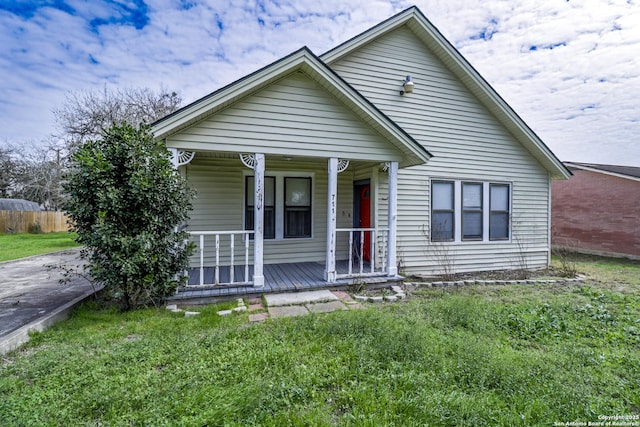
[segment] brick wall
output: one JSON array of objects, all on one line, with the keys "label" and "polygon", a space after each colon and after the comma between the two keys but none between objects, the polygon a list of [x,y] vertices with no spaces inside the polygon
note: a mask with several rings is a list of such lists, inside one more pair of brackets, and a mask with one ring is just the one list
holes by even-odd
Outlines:
[{"label": "brick wall", "polygon": [[554,181],[552,185],[552,244],[559,245],[569,244],[583,250],[636,257],[640,257],[640,182],[589,171],[576,169],[572,171],[575,175],[566,181]]}]

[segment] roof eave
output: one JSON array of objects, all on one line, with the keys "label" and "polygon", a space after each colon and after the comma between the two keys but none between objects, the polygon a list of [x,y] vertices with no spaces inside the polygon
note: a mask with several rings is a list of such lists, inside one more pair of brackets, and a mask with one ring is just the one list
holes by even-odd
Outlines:
[{"label": "roof eave", "polygon": [[245,97],[291,73],[300,70],[327,88],[333,89],[333,94],[351,110],[362,118],[398,148],[405,156],[402,167],[426,163],[432,156],[430,153],[394,122],[337,74],[307,48],[303,48],[281,59],[188,105],[168,116],[153,123],[151,129],[155,138],[163,139],[191,125]]}]

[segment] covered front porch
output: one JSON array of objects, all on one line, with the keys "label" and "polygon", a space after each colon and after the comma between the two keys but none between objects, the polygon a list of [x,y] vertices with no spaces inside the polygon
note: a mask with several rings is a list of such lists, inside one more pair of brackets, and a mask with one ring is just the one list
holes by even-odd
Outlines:
[{"label": "covered front porch", "polygon": [[[187,283],[179,292],[179,296],[211,297],[257,293],[291,291],[324,287],[345,286],[356,283],[370,284],[398,281],[396,251],[397,161],[351,161],[335,158],[323,159],[326,167],[319,166],[320,159],[312,158],[299,159],[295,162],[282,160],[280,156],[266,156],[262,153],[227,155],[216,153],[187,154],[174,149],[174,164],[201,190],[192,217],[186,229],[196,249],[191,259]],[[290,188],[294,189],[300,204],[290,203]],[[385,200],[385,206],[380,216],[378,200]],[[190,169],[185,168],[194,158],[199,158]],[[365,199],[356,197],[361,189]],[[355,216],[366,220],[359,223]],[[301,235],[289,236],[292,231]],[[284,210],[291,207],[291,214]],[[243,223],[245,229],[237,229]]]}]

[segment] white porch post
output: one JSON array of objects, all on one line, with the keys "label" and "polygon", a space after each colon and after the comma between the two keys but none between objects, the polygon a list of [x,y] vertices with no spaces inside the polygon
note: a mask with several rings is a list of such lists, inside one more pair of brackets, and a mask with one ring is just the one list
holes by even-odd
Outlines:
[{"label": "white porch post", "polygon": [[264,287],[263,262],[263,248],[264,226],[264,184],[265,158],[264,154],[255,153],[254,180],[254,186],[255,190],[254,199],[254,264],[253,287]]},{"label": "white porch post", "polygon": [[175,170],[178,170],[178,165],[179,167],[178,161],[179,163],[178,156],[178,150],[175,148],[168,148],[167,150],[170,152],[171,156],[171,162]]},{"label": "white porch post", "polygon": [[398,162],[389,162],[389,168],[388,172],[389,176],[388,185],[388,226],[389,230],[388,239],[388,259],[387,272],[390,277],[395,277],[398,273],[397,268],[396,251],[397,229],[397,190],[398,168]]},{"label": "white porch post", "polygon": [[325,280],[330,283],[336,282],[336,239],[337,217],[337,186],[338,164],[338,158],[330,158],[328,162],[328,192],[327,215],[327,238],[326,259]]}]

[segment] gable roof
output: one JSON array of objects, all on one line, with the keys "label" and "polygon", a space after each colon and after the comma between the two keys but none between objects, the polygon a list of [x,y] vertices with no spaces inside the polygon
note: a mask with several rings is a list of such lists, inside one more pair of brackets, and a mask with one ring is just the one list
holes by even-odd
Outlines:
[{"label": "gable roof", "polygon": [[152,132],[156,138],[165,138],[190,126],[250,95],[278,80],[297,71],[302,71],[326,90],[402,152],[406,158],[400,165],[405,166],[421,164],[429,160],[432,156],[424,147],[331,69],[307,48],[304,47],[295,52],[184,107],[152,124]]},{"label": "gable roof", "polygon": [[362,46],[398,28],[406,25],[445,65],[480,101],[499,121],[543,166],[553,178],[564,179],[569,178],[572,174],[535,133],[477,71],[438,30],[417,7],[413,6],[403,11],[321,55],[320,58],[330,66],[335,62]]},{"label": "gable roof", "polygon": [[565,162],[565,166],[569,168],[590,171],[633,180],[640,181],[640,167],[595,164],[587,163],[569,162]]}]

